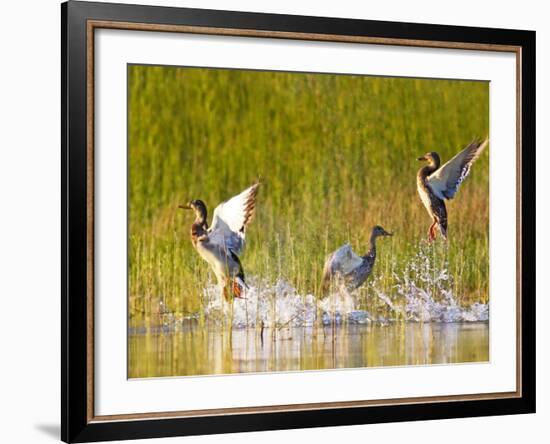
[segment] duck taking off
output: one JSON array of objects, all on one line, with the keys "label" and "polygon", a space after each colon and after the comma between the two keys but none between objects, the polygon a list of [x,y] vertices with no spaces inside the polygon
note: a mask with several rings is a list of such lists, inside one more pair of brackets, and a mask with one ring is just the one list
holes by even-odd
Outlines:
[{"label": "duck taking off", "polygon": [[372,271],[376,258],[376,239],[380,236],[393,236],[382,227],[377,225],[372,230],[370,237],[370,248],[366,255],[362,256],[357,255],[352,249],[350,244],[345,244],[337,250],[329,255],[325,263],[324,268],[321,287],[323,294],[328,291],[333,282],[342,282],[348,291],[352,291],[360,287],[365,282]]},{"label": "duck taking off", "polygon": [[447,239],[447,232],[448,226],[445,200],[454,198],[461,184],[469,173],[473,163],[479,156],[488,143],[488,138],[483,141],[475,140],[441,167],[440,156],[435,152],[430,152],[417,159],[421,161],[426,161],[429,163],[417,172],[417,189],[422,202],[433,220],[428,232],[428,241],[433,241],[436,237],[436,225],[444,239]]},{"label": "duck taking off", "polygon": [[246,230],[254,215],[256,206],[256,199],[259,183],[256,183],[230,199],[218,205],[214,211],[211,228],[208,227],[207,218],[207,209],[205,203],[200,200],[193,200],[179,208],[194,210],[195,220],[191,227],[191,238],[193,246],[199,254],[210,266],[215,274],[223,295],[228,301],[232,297],[242,298],[244,291],[247,287],[243,268],[239,257],[243,251]]}]

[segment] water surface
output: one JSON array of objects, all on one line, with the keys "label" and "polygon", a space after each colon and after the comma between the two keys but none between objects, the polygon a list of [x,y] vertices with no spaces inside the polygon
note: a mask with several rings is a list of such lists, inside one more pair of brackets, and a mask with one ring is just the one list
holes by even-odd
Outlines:
[{"label": "water surface", "polygon": [[489,360],[489,322],[435,323],[391,322],[362,325],[351,325],[275,328],[256,328],[224,330],[217,328],[190,326],[177,331],[159,329],[145,333],[134,331],[128,336],[129,358],[129,378],[225,374],[238,373],[313,370],[346,368],[483,362]]}]

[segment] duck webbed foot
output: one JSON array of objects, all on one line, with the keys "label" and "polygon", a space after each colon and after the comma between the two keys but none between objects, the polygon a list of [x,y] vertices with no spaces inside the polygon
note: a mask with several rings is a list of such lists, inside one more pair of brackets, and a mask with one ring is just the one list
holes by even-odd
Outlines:
[{"label": "duck webbed foot", "polygon": [[239,283],[238,284],[237,280],[233,280],[232,283],[232,293],[234,297],[241,299],[246,299],[246,298],[244,294],[243,289]]},{"label": "duck webbed foot", "polygon": [[235,298],[242,299],[246,299],[243,287],[239,283],[239,282],[235,280],[230,280],[232,281],[227,281],[223,287],[223,296],[227,302],[231,302]]}]

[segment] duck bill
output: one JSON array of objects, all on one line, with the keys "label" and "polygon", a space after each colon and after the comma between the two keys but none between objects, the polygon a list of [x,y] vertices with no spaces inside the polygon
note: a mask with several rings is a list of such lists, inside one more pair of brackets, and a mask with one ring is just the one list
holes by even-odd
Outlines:
[{"label": "duck bill", "polygon": [[192,209],[192,208],[189,203],[185,204],[182,204],[178,205],[178,208],[183,209],[189,210]]},{"label": "duck bill", "polygon": [[425,156],[420,156],[422,157],[418,157],[417,160],[418,161],[423,161],[427,160]]},{"label": "duck bill", "polygon": [[383,235],[386,236],[393,236],[393,233],[391,232],[384,231]]}]

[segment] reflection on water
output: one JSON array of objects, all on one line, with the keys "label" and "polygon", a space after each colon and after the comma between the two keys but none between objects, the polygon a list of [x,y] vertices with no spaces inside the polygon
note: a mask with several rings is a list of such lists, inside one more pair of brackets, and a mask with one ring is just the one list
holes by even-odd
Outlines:
[{"label": "reflection on water", "polygon": [[289,371],[386,366],[481,362],[489,360],[489,328],[487,322],[461,323],[418,323],[397,322],[386,324],[350,325],[319,327],[265,328],[262,333],[257,328],[225,330],[191,327],[178,332],[160,331],[156,333],[130,334],[128,338],[129,356],[129,370],[127,375],[131,378],[221,374],[255,372]]}]

